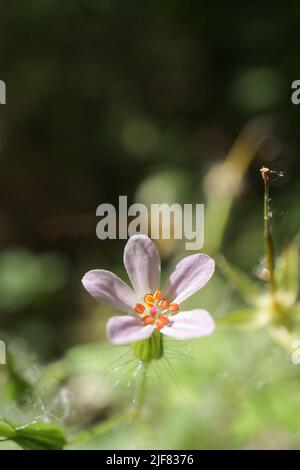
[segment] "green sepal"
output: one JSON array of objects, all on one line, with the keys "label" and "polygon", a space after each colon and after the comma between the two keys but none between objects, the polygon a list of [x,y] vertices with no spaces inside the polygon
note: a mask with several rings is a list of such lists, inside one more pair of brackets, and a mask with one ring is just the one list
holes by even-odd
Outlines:
[{"label": "green sepal", "polygon": [[163,354],[163,336],[158,329],[155,329],[151,336],[147,339],[134,342],[132,346],[133,348],[134,355],[144,363],[148,363],[152,360],[156,360],[161,358]]}]

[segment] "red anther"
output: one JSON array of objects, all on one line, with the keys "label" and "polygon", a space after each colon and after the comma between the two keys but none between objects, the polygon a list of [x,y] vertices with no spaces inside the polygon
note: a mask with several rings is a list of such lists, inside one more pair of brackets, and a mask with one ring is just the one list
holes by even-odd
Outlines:
[{"label": "red anther", "polygon": [[153,322],[153,320],[151,316],[149,315],[143,318],[143,320],[144,324],[147,325],[152,324]]},{"label": "red anther", "polygon": [[164,324],[165,325],[169,323],[169,319],[168,317],[164,315],[160,315],[158,319],[158,320]]},{"label": "red anther", "polygon": [[137,303],[139,304],[136,304],[135,308],[135,312],[139,314],[143,314],[145,310],[145,309],[144,305]]},{"label": "red anther", "polygon": [[173,303],[169,304],[169,308],[168,306],[169,310],[170,310],[174,312],[177,312],[179,309],[179,305],[175,303]]},{"label": "red anther", "polygon": [[160,329],[167,325],[169,322],[169,321],[168,317],[164,315],[160,315],[158,319],[155,323],[156,328]]}]

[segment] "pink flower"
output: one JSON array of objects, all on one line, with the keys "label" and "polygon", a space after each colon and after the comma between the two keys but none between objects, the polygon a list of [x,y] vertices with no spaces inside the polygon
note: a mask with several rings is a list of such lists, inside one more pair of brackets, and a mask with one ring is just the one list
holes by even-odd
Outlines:
[{"label": "pink flower", "polygon": [[181,340],[208,335],[214,331],[214,320],[207,311],[199,309],[179,312],[179,305],[203,287],[209,281],[214,271],[215,263],[207,254],[195,254],[184,258],[177,265],[163,289],[159,291],[161,264],[159,254],[155,245],[150,238],[144,235],[135,235],[128,240],[124,252],[124,264],[133,288],[131,288],[112,272],[100,269],[92,270],[86,273],[82,280],[83,285],[88,292],[99,301],[127,314],[126,316],[113,316],[107,323],[107,336],[113,344],[125,344],[149,338],[156,328],[163,334]]}]

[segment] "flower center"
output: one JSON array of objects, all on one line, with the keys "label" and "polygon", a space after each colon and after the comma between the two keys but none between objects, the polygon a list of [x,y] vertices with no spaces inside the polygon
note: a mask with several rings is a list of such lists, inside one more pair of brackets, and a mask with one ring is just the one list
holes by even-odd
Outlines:
[{"label": "flower center", "polygon": [[169,316],[179,311],[179,305],[175,303],[170,303],[167,299],[162,297],[161,291],[157,290],[153,293],[149,293],[144,296],[144,304],[140,303],[137,303],[134,310],[140,317],[142,321],[145,325],[153,325],[159,330],[165,326],[169,323]]}]

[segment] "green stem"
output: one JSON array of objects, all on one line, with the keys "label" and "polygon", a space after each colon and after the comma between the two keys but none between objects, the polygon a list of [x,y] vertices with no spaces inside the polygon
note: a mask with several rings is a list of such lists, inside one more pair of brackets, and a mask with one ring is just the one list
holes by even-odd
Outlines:
[{"label": "green stem", "polygon": [[264,240],[265,250],[267,261],[267,266],[269,274],[269,284],[270,290],[273,295],[276,289],[276,285],[274,277],[274,246],[270,228],[270,197],[269,193],[270,185],[270,181],[269,176],[272,171],[267,168],[263,167],[260,171],[264,182]]},{"label": "green stem", "polygon": [[148,369],[148,363],[139,360],[136,376],[136,385],[134,394],[132,410],[132,414],[133,418],[137,417],[140,415],[142,407],[144,402],[146,387],[146,381]]}]

